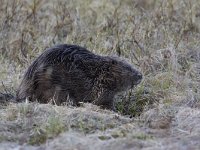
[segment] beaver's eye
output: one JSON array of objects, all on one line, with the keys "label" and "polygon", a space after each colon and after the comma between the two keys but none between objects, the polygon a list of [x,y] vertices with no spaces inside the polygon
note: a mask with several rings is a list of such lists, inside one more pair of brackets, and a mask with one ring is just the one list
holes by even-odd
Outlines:
[{"label": "beaver's eye", "polygon": [[117,64],[117,61],[113,60],[110,62],[114,65]]}]

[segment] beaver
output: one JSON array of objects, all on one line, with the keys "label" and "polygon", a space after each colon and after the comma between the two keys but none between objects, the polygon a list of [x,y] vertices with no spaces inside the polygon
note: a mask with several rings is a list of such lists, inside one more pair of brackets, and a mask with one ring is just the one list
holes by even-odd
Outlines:
[{"label": "beaver", "polygon": [[65,102],[70,101],[72,105],[78,106],[80,102],[89,102],[103,107],[104,108],[113,109],[113,99],[116,93],[129,89],[140,83],[142,79],[142,74],[126,62],[115,57],[107,56],[102,56],[95,54],[84,48],[80,46],[74,45],[63,44],[61,45],[57,45],[44,51],[30,66],[27,70],[17,91],[16,97],[16,101],[20,102],[26,99],[30,101],[37,101],[41,103],[48,103],[51,99],[55,104],[59,105]]}]

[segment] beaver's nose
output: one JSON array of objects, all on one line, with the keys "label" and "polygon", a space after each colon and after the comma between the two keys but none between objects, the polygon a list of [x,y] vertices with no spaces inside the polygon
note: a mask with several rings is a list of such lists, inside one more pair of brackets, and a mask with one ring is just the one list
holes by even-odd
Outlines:
[{"label": "beaver's nose", "polygon": [[141,73],[137,73],[136,78],[139,80],[143,78],[143,75]]}]

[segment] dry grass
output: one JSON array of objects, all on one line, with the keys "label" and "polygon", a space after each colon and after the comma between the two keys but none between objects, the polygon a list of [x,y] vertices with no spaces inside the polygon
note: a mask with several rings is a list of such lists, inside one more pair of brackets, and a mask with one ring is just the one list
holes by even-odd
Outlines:
[{"label": "dry grass", "polygon": [[[200,1],[196,0],[185,1],[181,0],[114,0],[107,1],[89,0],[80,1],[76,0],[48,0],[12,0],[8,1],[4,0],[0,0],[0,64],[0,92],[14,94],[21,80],[23,74],[28,65],[46,48],[59,43],[77,44],[86,47],[97,54],[108,55],[117,55],[132,63],[135,67],[141,70],[144,75],[144,79],[142,83],[132,91],[128,91],[124,94],[120,95],[116,98],[116,109],[119,114],[105,110],[102,110],[95,106],[91,105],[87,105],[80,108],[71,108],[67,106],[58,106],[34,104],[1,104],[0,109],[0,133],[1,149],[7,149],[21,145],[25,143],[29,145],[38,145],[42,148],[52,149],[56,148],[81,149],[114,149],[130,149],[134,148],[143,149],[180,149],[184,148],[191,149],[196,149],[200,148],[200,122],[199,118],[200,98]],[[37,149],[39,146],[20,146],[29,149]],[[128,119],[131,115],[132,119]]]}]

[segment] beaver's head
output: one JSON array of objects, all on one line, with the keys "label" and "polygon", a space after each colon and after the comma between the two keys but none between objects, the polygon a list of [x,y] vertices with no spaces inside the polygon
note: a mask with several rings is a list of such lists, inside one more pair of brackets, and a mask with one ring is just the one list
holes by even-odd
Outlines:
[{"label": "beaver's head", "polygon": [[115,87],[117,91],[122,91],[133,87],[140,83],[143,77],[141,73],[137,70],[130,64],[124,61],[120,60],[119,60],[116,58],[111,58],[110,61],[110,67],[109,72],[110,78],[112,78],[115,83]]}]

